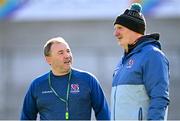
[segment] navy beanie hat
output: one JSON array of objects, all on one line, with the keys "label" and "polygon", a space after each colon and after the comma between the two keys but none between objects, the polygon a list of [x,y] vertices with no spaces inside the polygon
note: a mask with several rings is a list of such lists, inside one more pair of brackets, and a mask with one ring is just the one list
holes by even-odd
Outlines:
[{"label": "navy beanie hat", "polygon": [[138,3],[134,3],[132,4],[130,9],[126,9],[124,13],[117,17],[114,23],[114,25],[117,24],[119,24],[126,27],[131,30],[144,35],[146,26],[146,22],[144,17],[142,13],[141,12],[142,8],[140,4]]}]

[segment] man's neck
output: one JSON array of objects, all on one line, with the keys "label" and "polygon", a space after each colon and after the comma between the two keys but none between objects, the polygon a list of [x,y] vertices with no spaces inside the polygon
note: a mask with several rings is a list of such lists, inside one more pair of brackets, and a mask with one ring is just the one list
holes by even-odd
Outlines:
[{"label": "man's neck", "polygon": [[71,69],[70,69],[66,71],[57,71],[52,69],[52,73],[56,76],[61,76],[65,75],[69,73]]}]

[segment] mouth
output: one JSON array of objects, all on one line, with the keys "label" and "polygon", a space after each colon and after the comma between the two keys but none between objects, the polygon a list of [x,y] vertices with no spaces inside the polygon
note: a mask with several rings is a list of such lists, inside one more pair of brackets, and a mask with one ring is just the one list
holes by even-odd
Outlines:
[{"label": "mouth", "polygon": [[120,41],[124,38],[121,36],[116,37],[117,41],[120,42],[122,42]]},{"label": "mouth", "polygon": [[71,60],[68,60],[63,63],[65,64],[71,64]]},{"label": "mouth", "polygon": [[118,37],[116,38],[118,45],[122,45],[121,44],[122,37]]},{"label": "mouth", "polygon": [[122,38],[122,36],[118,36],[117,38],[116,36],[117,40],[121,40]]}]

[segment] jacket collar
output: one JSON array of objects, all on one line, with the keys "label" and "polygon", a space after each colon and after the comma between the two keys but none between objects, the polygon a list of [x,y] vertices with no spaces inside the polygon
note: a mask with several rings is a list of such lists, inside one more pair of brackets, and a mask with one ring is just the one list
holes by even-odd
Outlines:
[{"label": "jacket collar", "polygon": [[125,51],[125,55],[128,55],[129,53],[133,53],[138,51],[141,50],[142,47],[146,45],[152,43],[150,44],[154,44],[154,46],[157,46],[160,50],[161,48],[161,46],[158,40],[159,40],[160,36],[160,34],[158,33],[152,33],[154,34],[145,35],[139,38],[136,43],[132,45],[128,45],[128,52],[126,53]]}]

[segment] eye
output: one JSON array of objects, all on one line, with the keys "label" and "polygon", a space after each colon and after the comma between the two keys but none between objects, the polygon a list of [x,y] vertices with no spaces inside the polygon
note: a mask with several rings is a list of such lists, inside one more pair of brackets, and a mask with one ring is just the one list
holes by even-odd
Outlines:
[{"label": "eye", "polygon": [[68,53],[72,52],[68,49],[67,52]]},{"label": "eye", "polygon": [[60,51],[59,50],[58,55],[62,55],[63,53],[63,51]]}]

